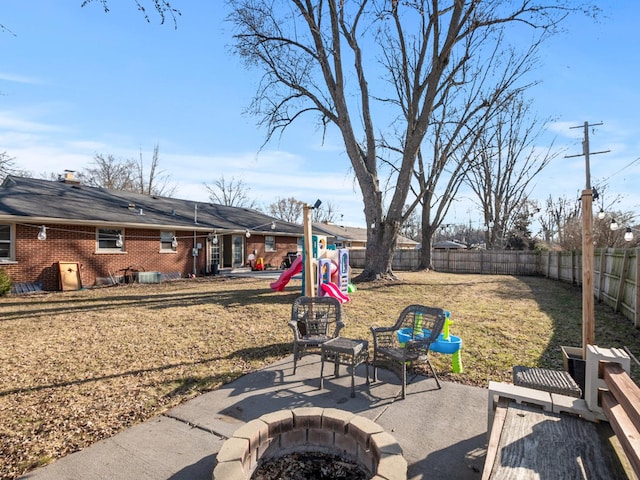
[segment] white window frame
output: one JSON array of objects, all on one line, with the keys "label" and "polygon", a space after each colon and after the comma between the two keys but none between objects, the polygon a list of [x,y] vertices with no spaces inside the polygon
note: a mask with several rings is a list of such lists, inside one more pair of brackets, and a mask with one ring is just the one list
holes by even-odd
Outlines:
[{"label": "white window frame", "polygon": [[[125,230],[122,228],[112,228],[96,228],[96,252],[101,253],[124,253],[125,243]],[[118,234],[122,236],[123,245],[120,247],[115,246],[115,242]],[[113,241],[113,247],[109,246],[100,246],[100,241]]]},{"label": "white window frame", "polygon": [[160,253],[176,253],[177,249],[172,246],[173,239],[175,236],[175,231],[160,231]]},{"label": "white window frame", "polygon": [[0,263],[12,262],[15,261],[15,224],[2,223],[0,226],[9,226],[9,240],[0,239],[0,243],[4,244],[8,244],[8,257],[0,257]]},{"label": "white window frame", "polygon": [[275,252],[277,251],[276,246],[276,240],[275,236],[271,235],[265,235],[265,252]]}]

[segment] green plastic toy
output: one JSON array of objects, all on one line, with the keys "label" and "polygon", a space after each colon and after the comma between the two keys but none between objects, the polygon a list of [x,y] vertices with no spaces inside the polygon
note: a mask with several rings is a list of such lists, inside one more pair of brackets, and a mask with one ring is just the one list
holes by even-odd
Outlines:
[{"label": "green plastic toy", "polygon": [[[461,355],[461,349],[459,349],[452,354],[452,367],[453,373],[463,373],[463,369]],[[450,311],[445,311],[445,323],[443,329],[443,340],[450,341],[450,325],[453,323],[451,319],[451,315]]]}]

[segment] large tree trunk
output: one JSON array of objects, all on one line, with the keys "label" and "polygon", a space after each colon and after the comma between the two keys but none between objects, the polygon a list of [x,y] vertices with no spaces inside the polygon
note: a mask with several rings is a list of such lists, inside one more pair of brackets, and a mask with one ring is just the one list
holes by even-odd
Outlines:
[{"label": "large tree trunk", "polygon": [[430,223],[427,217],[426,221],[423,218],[421,237],[422,241],[420,254],[419,269],[433,269],[432,262],[432,242],[435,229]]},{"label": "large tree trunk", "polygon": [[365,256],[365,264],[364,269],[361,274],[354,278],[354,282],[365,281],[371,281],[381,279],[395,279],[392,269],[392,263],[396,245],[397,233],[388,225],[384,223],[371,229],[371,224],[368,228],[367,245]]}]

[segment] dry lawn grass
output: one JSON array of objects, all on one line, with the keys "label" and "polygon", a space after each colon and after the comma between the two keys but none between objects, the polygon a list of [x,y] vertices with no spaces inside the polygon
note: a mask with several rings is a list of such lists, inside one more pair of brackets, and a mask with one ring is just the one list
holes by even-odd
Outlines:
[{"label": "dry lawn grass", "polygon": [[[29,296],[0,297],[0,478],[13,478],[158,414],[197,395],[216,388],[291,353],[291,334],[287,326],[292,300],[300,294],[300,281],[292,281],[284,292],[272,292],[268,279],[214,277],[152,285],[138,285]],[[451,356],[433,354],[435,367],[443,379],[486,387],[489,380],[510,380],[512,365],[537,365],[561,369],[560,345],[581,345],[581,296],[579,288],[540,278],[517,278],[505,276],[450,275],[431,272],[399,273],[401,282],[360,284],[345,308],[345,336],[370,338],[369,326],[390,324],[406,304],[417,303],[445,308],[452,312],[452,333],[463,338],[463,374],[451,374]],[[640,351],[640,340],[632,323],[603,306],[597,306],[597,343],[602,346],[628,346],[633,353]]]}]

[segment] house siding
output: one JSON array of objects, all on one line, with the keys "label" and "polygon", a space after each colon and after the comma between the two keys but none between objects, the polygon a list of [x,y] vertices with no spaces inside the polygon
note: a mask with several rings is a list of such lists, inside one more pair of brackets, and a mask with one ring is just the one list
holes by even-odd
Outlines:
[{"label": "house siding", "polygon": [[274,268],[279,268],[288,251],[297,251],[297,239],[292,237],[275,236],[275,252],[265,252],[265,236],[261,235],[252,235],[247,241],[247,255],[255,250],[257,253],[256,257],[263,257],[265,265],[270,265]]},{"label": "house siding", "polygon": [[[124,269],[128,267],[142,271],[180,272],[181,276],[186,276],[193,271],[193,258],[192,253],[193,239],[188,232],[178,233],[178,246],[175,253],[160,253],[160,230],[124,228],[124,252],[112,253],[96,253],[96,227],[70,226],[56,226],[47,229],[47,239],[43,241],[37,240],[38,226],[16,225],[15,254],[15,263],[0,265],[9,275],[13,282],[41,283],[44,290],[59,290],[59,279],[58,262],[77,262],[80,266],[80,274],[83,286],[94,286],[98,277],[107,277],[111,274],[122,275]],[[206,271],[207,252],[202,251],[196,259],[196,271],[200,273]],[[206,237],[201,234],[196,240],[206,246]]]},{"label": "house siding", "polygon": [[[60,290],[60,279],[58,262],[78,262],[82,286],[88,287],[97,285],[97,279],[123,275],[125,269],[129,268],[140,271],[157,271],[165,273],[180,273],[181,277],[186,277],[194,272],[194,258],[192,254],[194,243],[193,232],[183,231],[176,231],[178,245],[175,252],[160,252],[160,230],[119,227],[124,230],[124,252],[105,253],[96,251],[96,226],[55,225],[47,227],[47,240],[41,241],[37,239],[38,225],[17,224],[15,231],[15,262],[0,264],[0,268],[6,271],[14,283],[40,283],[43,290],[52,291]],[[276,252],[265,252],[265,236],[256,234],[247,239],[246,250],[247,254],[255,249],[258,257],[262,257],[265,264],[278,269],[288,251],[295,251],[297,247],[297,237],[275,236]],[[197,232],[195,242],[203,245],[196,259],[196,275],[203,275],[210,271],[208,250],[209,246],[207,235]]]}]

